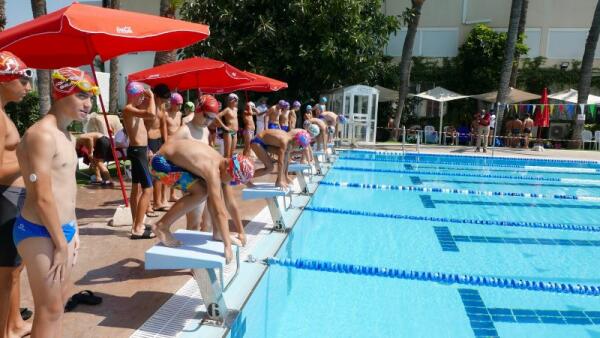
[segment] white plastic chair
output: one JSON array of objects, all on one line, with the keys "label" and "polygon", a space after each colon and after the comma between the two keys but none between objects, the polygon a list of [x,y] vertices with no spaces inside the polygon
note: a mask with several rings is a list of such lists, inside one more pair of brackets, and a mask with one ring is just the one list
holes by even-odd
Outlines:
[{"label": "white plastic chair", "polygon": [[434,127],[429,125],[424,127],[424,137],[425,143],[437,143],[438,139],[437,137],[437,133]]},{"label": "white plastic chair", "polygon": [[582,149],[585,149],[585,143],[594,143],[593,139],[593,135],[591,131],[587,130],[583,130],[581,133],[582,145]]},{"label": "white plastic chair", "polygon": [[600,130],[598,130],[594,132],[594,145],[596,150],[599,150],[600,146]]}]

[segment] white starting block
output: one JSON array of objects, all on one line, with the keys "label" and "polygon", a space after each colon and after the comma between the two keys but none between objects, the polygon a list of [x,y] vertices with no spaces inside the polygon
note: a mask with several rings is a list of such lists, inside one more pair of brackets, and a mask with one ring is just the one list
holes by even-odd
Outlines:
[{"label": "white starting block", "polygon": [[284,190],[276,186],[272,183],[255,183],[255,186],[243,189],[242,194],[242,200],[266,199],[267,203],[273,222],[275,230],[284,231],[286,230],[285,222],[279,204],[278,197],[283,197],[283,206],[286,210],[289,209],[285,206],[286,196],[290,196],[290,207],[291,205],[291,197],[290,190]]},{"label": "white starting block", "polygon": [[313,155],[315,166],[317,170],[317,174],[319,175],[323,175],[324,174],[322,169],[321,162],[319,156],[323,156],[323,157],[326,162],[326,155],[324,151],[313,151]]},{"label": "white starting block", "polygon": [[335,147],[334,143],[331,143],[327,144],[328,151],[329,150],[331,150],[331,155],[335,155],[336,154]]},{"label": "white starting block", "polygon": [[223,242],[212,240],[212,233],[186,230],[179,230],[174,233],[174,237],[182,242],[182,246],[173,248],[158,244],[146,251],[145,256],[145,270],[166,269],[170,270],[191,269],[198,286],[207,310],[207,318],[220,324],[224,323],[229,311],[226,305],[222,294],[237,275],[240,266],[239,255],[239,247],[234,246],[234,251],[237,267],[235,274],[228,285],[224,286],[223,270],[225,266],[224,247]]},{"label": "white starting block", "polygon": [[307,170],[310,172],[312,171],[312,167],[310,164],[296,163],[290,163],[288,167],[288,172],[292,172],[296,174],[301,190],[302,193],[307,194],[309,193],[306,178],[303,171]]}]

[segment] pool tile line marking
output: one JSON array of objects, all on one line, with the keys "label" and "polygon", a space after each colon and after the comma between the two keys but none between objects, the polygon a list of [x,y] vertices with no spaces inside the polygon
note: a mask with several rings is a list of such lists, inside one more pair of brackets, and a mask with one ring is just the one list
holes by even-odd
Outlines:
[{"label": "pool tile line marking", "polygon": [[268,265],[275,265],[303,270],[309,270],[356,275],[373,276],[406,280],[413,280],[433,282],[444,284],[452,284],[480,286],[544,292],[570,294],[590,296],[600,296],[600,286],[528,280],[452,273],[420,271],[350,264],[304,259],[280,259],[273,256],[262,261]]},{"label": "pool tile line marking", "polygon": [[364,211],[360,210],[353,210],[325,207],[312,206],[310,205],[304,208],[305,211],[310,211],[324,213],[332,213],[339,214],[356,215],[368,217],[399,219],[418,221],[426,221],[447,223],[470,224],[493,226],[523,227],[530,228],[539,228],[557,230],[579,231],[590,232],[600,232],[600,225],[585,225],[565,223],[546,223],[518,221],[487,220],[479,219],[464,219],[443,217],[397,214]]},{"label": "pool tile line marking", "polygon": [[[438,183],[461,184],[466,184],[489,185],[510,185],[523,186],[523,182],[505,182],[489,181],[485,180],[481,181],[452,180],[436,179],[426,180],[428,179],[421,179],[421,183]],[[577,188],[596,189],[600,189],[600,186],[590,185],[563,184],[539,183],[530,183],[527,185],[538,187],[545,187],[568,188]]]},{"label": "pool tile line marking", "polygon": [[572,209],[586,209],[591,210],[596,209],[600,209],[600,205],[598,204],[593,205],[579,204],[554,204],[534,202],[529,203],[509,202],[478,201],[445,200],[432,200],[432,202],[436,204],[457,205],[462,206],[466,205],[483,206],[498,206],[521,207],[526,207],[549,208]]},{"label": "pool tile line marking", "polygon": [[433,201],[432,200],[430,195],[419,195],[419,196],[424,208],[429,208],[427,209],[435,208],[435,205]]},{"label": "pool tile line marking", "polygon": [[499,336],[494,324],[496,322],[522,324],[547,324],[570,325],[600,325],[600,311],[575,311],[528,309],[494,308],[490,308],[486,306],[478,290],[460,288],[458,291],[460,296],[472,329],[476,337],[480,337]]},{"label": "pool tile line marking", "polygon": [[600,240],[577,240],[546,238],[509,237],[461,235],[452,235],[448,227],[442,226],[434,226],[434,231],[443,251],[459,252],[456,242],[475,243],[502,244],[525,245],[543,245],[566,246],[600,246]]},{"label": "pool tile line marking", "polygon": [[329,186],[357,188],[377,190],[387,190],[410,191],[427,192],[451,194],[469,195],[473,195],[493,197],[517,197],[541,199],[578,200],[588,202],[600,202],[600,197],[552,194],[544,194],[517,192],[487,191],[468,189],[445,188],[433,187],[423,187],[419,186],[423,181],[417,176],[409,176],[414,186],[395,185],[385,184],[376,184],[339,181],[322,181],[321,184]]}]

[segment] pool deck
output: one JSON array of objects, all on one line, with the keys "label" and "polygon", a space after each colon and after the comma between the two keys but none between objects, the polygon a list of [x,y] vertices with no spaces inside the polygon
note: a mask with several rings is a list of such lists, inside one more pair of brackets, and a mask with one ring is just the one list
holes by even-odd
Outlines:
[{"label": "pool deck", "polygon": [[[111,218],[114,212],[114,207],[122,203],[119,187],[105,189],[83,186],[78,189],[77,213],[80,229],[82,246],[80,251],[79,260],[73,271],[72,280],[75,284],[72,293],[88,289],[103,297],[104,303],[98,306],[81,305],[64,317],[64,337],[129,337],[139,328],[165,303],[190,280],[191,274],[186,270],[170,271],[145,271],[144,266],[144,252],[155,244],[156,240],[130,241],[129,236],[129,227],[115,228],[107,226],[107,220]],[[531,150],[496,148],[494,152],[495,156],[588,160],[600,161],[600,151],[560,150],[547,150],[543,152],[536,152]],[[263,200],[241,201],[241,188],[234,188],[245,226],[267,206]],[[473,152],[473,147],[458,147],[427,145],[421,145],[420,152],[429,153],[483,156],[491,156],[491,149],[485,154]],[[34,308],[25,271],[21,278],[22,292],[22,306]],[[402,146],[393,144],[382,144],[377,146],[377,150],[400,151]],[[180,229],[185,227],[183,218],[175,223],[174,229]],[[250,234],[258,235],[261,227],[253,227],[248,230]],[[415,152],[415,146],[406,146],[406,151]],[[265,177],[262,181],[273,181],[275,177]]]}]

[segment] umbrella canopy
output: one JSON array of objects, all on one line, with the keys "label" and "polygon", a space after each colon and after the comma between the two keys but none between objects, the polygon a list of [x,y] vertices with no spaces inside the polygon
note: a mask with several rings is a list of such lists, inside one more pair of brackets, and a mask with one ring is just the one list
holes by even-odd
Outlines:
[{"label": "umbrella canopy", "polygon": [[375,88],[379,90],[379,102],[389,102],[398,101],[399,95],[398,91],[397,90],[393,90],[388,88],[376,85]]},{"label": "umbrella canopy", "polygon": [[[562,91],[548,96],[549,100],[550,99],[578,104],[578,91],[573,89],[567,89],[569,90]],[[588,95],[587,104],[600,104],[600,96],[591,95]]]},{"label": "umbrella canopy", "polygon": [[284,82],[261,75],[250,72],[245,71],[243,75],[253,78],[252,81],[240,86],[236,90],[245,90],[257,92],[272,92],[277,91],[288,88],[288,84]]},{"label": "umbrella canopy", "polygon": [[[528,101],[540,99],[542,97],[539,95],[523,91],[510,87],[509,89],[509,93],[507,96],[507,100],[506,104],[510,104]],[[485,94],[474,95],[470,96],[471,98],[491,103],[495,103],[497,98],[497,90],[492,92],[484,93]]]},{"label": "umbrella canopy", "polygon": [[442,87],[436,87],[430,90],[414,95],[414,97],[418,97],[439,102],[445,102],[458,99],[468,98],[469,96],[462,95],[451,91],[446,89]]},{"label": "umbrella canopy", "polygon": [[222,89],[249,83],[255,79],[247,75],[242,71],[224,62],[208,58],[195,57],[143,70],[129,75],[127,80],[143,82],[151,86],[163,83],[174,89],[182,90],[195,89],[199,89],[205,93],[223,93]]},{"label": "umbrella canopy", "polygon": [[91,63],[97,55],[104,61],[122,54],[141,51],[160,51],[178,49],[205,39],[209,34],[209,28],[205,25],[193,23],[145,14],[105,8],[76,3],[6,30],[0,33],[0,50],[7,50],[18,56],[30,67],[42,69],[53,69],[68,66],[79,66]]}]

